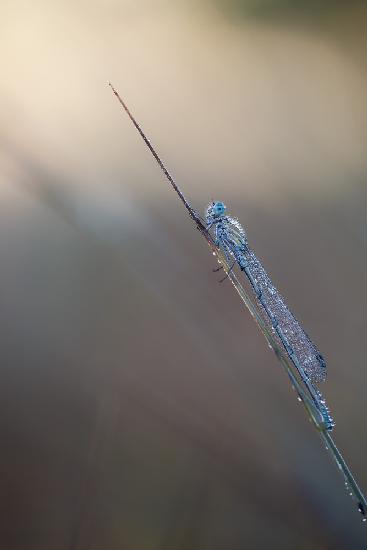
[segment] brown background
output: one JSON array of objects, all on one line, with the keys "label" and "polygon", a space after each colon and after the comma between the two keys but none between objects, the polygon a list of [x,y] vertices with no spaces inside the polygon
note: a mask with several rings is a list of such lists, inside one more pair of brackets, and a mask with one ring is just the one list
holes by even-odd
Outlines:
[{"label": "brown background", "polygon": [[108,79],[119,89],[196,208],[202,210],[210,199],[222,199],[245,226],[251,243],[294,310],[329,362],[329,377],[323,389],[337,422],[335,437],[362,486],[367,490],[365,409],[366,391],[367,103],[366,32],[367,12],[360,2],[212,1],[36,1],[3,0],[0,9],[0,270],[1,379],[0,388],[0,546],[6,550],[110,550],[366,549],[366,530],[343,487],[343,483],[290,388],[289,382],[229,284],[219,286],[210,254],[107,86]]}]

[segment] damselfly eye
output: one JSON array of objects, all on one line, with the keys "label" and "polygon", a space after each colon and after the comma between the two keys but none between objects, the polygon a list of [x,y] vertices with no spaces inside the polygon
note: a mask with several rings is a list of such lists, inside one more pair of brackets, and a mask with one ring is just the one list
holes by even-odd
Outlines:
[{"label": "damselfly eye", "polygon": [[213,210],[215,215],[220,215],[224,213],[225,209],[225,205],[221,202],[216,202],[215,204],[214,202]]}]

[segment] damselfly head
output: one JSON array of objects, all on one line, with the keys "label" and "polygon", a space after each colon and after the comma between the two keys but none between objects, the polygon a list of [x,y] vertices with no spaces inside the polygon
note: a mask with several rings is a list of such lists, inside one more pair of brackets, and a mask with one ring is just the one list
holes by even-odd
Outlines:
[{"label": "damselfly head", "polygon": [[216,219],[220,218],[224,215],[226,208],[226,207],[223,202],[219,201],[214,202],[214,201],[208,205],[206,212],[206,219],[207,223],[210,223]]}]

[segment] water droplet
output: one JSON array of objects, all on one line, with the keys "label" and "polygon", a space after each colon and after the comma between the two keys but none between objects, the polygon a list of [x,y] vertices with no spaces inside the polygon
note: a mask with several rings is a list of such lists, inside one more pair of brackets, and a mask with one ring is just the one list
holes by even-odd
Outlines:
[{"label": "water droplet", "polygon": [[353,496],[353,493],[351,492],[348,493],[350,494],[348,495]]},{"label": "water droplet", "polygon": [[302,402],[302,400],[300,396],[298,396],[297,399],[299,402]]},{"label": "water droplet", "polygon": [[367,518],[363,518],[362,521],[365,522],[367,521]]}]

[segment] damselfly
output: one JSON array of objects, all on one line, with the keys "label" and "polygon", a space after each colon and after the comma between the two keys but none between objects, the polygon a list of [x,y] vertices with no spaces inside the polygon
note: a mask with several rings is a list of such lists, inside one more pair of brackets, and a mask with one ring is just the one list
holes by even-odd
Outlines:
[{"label": "damselfly", "polygon": [[313,383],[323,381],[326,377],[326,364],[322,356],[287,306],[284,300],[273,284],[267,273],[259,260],[248,244],[246,233],[237,219],[226,216],[226,206],[221,202],[213,202],[207,207],[206,214],[207,230],[214,229],[214,239],[216,246],[222,249],[231,271],[235,264],[246,274],[253,291],[264,320],[270,325],[272,333],[278,344],[282,346],[296,369],[314,404],[321,416],[327,430],[331,430],[334,424],[324,399]]}]

